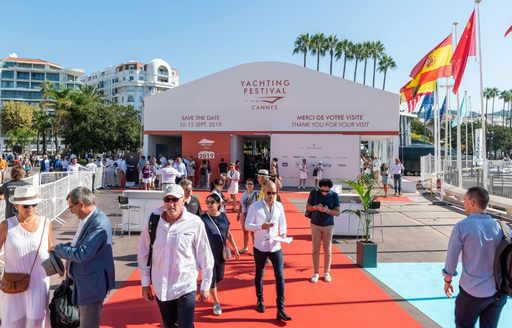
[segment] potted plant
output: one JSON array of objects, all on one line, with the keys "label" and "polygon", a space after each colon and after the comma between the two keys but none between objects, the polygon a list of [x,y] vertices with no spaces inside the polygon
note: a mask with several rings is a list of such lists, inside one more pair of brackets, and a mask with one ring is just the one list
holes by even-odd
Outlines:
[{"label": "potted plant", "polygon": [[363,181],[359,182],[348,180],[344,182],[348,185],[360,196],[363,207],[363,209],[356,209],[358,210],[347,209],[342,212],[348,212],[356,215],[361,221],[363,229],[363,233],[362,234],[363,240],[357,241],[356,263],[361,267],[377,267],[377,244],[370,240],[370,232],[373,222],[374,211],[372,209],[373,196],[371,193],[372,188],[371,184],[365,184]]}]

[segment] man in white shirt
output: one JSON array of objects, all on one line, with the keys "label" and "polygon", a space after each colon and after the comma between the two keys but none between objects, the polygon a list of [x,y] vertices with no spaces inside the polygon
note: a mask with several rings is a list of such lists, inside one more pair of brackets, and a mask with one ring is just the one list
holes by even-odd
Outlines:
[{"label": "man in white shirt", "polygon": [[404,171],[404,166],[403,166],[398,158],[396,158],[394,164],[392,164],[390,169],[393,177],[395,194],[393,195],[401,195],[401,176],[403,169]]},{"label": "man in white shirt", "polygon": [[254,257],[256,269],[255,280],[255,284],[257,300],[257,311],[261,313],[265,312],[265,308],[263,296],[263,275],[267,258],[271,261],[276,279],[277,309],[277,320],[288,321],[292,319],[284,311],[284,283],[283,255],[280,243],[274,239],[279,236],[286,238],[287,228],[283,205],[276,201],[277,189],[276,184],[269,180],[264,186],[265,191],[263,199],[252,204],[249,208],[245,224],[245,229],[254,232]]},{"label": "man in white shirt", "polygon": [[71,163],[67,166],[67,170],[68,174],[78,173],[80,170],[84,170],[85,168],[81,165],[78,162],[76,157],[74,157],[71,159]]},{"label": "man in white shirt", "polygon": [[[211,284],[214,264],[214,260],[203,221],[197,216],[187,212],[184,206],[184,192],[181,186],[173,184],[166,188],[163,199],[164,205],[156,210],[152,214],[146,221],[141,233],[138,255],[138,268],[141,274],[142,296],[147,301],[153,300],[155,295],[162,318],[164,327],[175,327],[192,328],[194,321],[195,298],[197,286],[198,268],[201,268],[202,281],[199,300],[207,300],[209,296],[209,289]],[[151,241],[149,225],[155,215],[158,219],[154,243],[151,250]]]},{"label": "man in white shirt", "polygon": [[94,172],[96,171],[97,167],[98,166],[94,163],[94,159],[92,158],[90,158],[88,164],[86,164],[86,168],[91,171]]},{"label": "man in white shirt", "polygon": [[176,177],[181,177],[181,173],[174,168],[172,167],[173,161],[169,159],[166,166],[165,167],[158,170],[157,174],[160,175],[161,189],[165,190],[168,185],[177,183],[176,182]]},{"label": "man in white shirt", "polygon": [[174,162],[174,167],[180,174],[180,176],[177,176],[175,183],[180,183],[182,179],[183,180],[187,179],[187,171],[186,166],[183,162],[181,157],[177,157],[176,160],[175,164]]}]

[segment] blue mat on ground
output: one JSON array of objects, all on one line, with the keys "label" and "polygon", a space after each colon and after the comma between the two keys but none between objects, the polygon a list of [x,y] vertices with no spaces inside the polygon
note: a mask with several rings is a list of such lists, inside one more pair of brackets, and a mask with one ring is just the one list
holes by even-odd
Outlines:
[{"label": "blue mat on ground", "polygon": [[[454,317],[455,297],[458,293],[458,280],[459,276],[453,278],[454,294],[454,298],[451,299],[446,297],[443,290],[444,285],[441,273],[444,263],[379,263],[377,268],[370,268],[365,270],[386,285],[391,289],[442,327],[454,327]],[[509,298],[507,304],[503,309],[499,324],[501,328],[512,327],[512,299]],[[457,272],[461,272],[459,267]]]}]

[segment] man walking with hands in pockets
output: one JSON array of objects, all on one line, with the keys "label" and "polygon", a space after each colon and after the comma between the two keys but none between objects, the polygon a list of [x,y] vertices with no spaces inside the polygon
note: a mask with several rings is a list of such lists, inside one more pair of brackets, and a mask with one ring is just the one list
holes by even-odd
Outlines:
[{"label": "man walking with hands in pockets", "polygon": [[255,286],[257,298],[257,311],[261,313],[265,312],[265,308],[263,296],[263,275],[267,258],[269,258],[272,264],[276,281],[277,307],[277,320],[288,321],[293,319],[284,312],[284,283],[283,255],[280,242],[274,239],[278,237],[286,238],[287,228],[283,205],[276,201],[277,189],[275,183],[269,181],[264,186],[265,191],[263,199],[252,204],[249,208],[245,224],[245,229],[254,232],[254,257],[256,269],[255,280]]}]

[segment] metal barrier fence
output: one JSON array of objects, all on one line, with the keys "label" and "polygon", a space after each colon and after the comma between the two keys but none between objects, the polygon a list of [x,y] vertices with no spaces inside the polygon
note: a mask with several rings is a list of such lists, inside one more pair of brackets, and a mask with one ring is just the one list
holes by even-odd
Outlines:
[{"label": "metal barrier fence", "polygon": [[[435,172],[435,160],[433,155],[421,156],[421,182],[426,188],[431,189],[436,183],[438,177],[450,185],[459,186],[459,179],[456,161],[452,160],[441,160],[441,167],[440,172]],[[488,162],[488,184],[487,189],[491,195],[512,198],[512,163],[509,161],[493,160]],[[467,189],[474,186],[483,186],[483,174],[482,167],[473,166],[472,161],[468,161],[462,160],[462,188]]]}]

